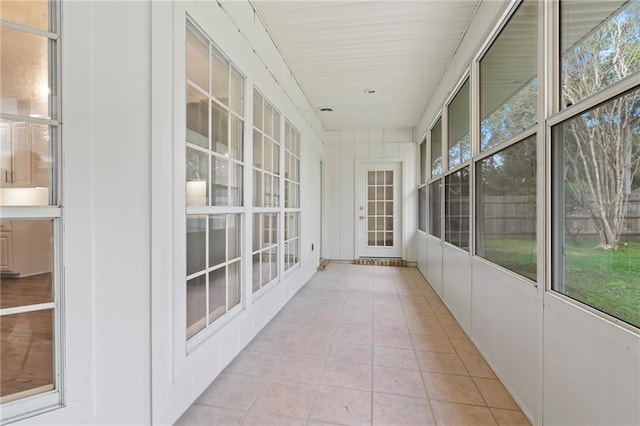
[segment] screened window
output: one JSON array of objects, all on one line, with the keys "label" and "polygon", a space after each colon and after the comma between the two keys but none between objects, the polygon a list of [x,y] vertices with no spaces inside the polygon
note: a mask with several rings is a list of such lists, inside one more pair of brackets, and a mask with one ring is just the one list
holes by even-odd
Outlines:
[{"label": "screened window", "polygon": [[429,184],[429,234],[430,234],[438,238],[442,238],[441,221],[442,216],[441,211],[442,203],[441,205],[442,194],[441,196],[442,188],[442,179],[439,179]]},{"label": "screened window", "polygon": [[285,121],[284,153],[285,157],[284,177],[285,191],[285,216],[284,230],[285,234],[284,247],[284,269],[285,271],[298,264],[300,260],[300,153],[300,133],[293,127],[289,121]]},{"label": "screened window", "polygon": [[445,177],[445,240],[465,250],[469,250],[469,232],[470,210],[470,180],[469,167],[465,167]]},{"label": "screened window", "polygon": [[538,1],[525,0],[520,5],[480,62],[480,100],[481,122],[481,151],[486,150],[513,137],[537,122],[537,111]]},{"label": "screened window", "polygon": [[561,59],[562,101],[563,107],[575,104],[583,99],[640,70],[640,1],[636,0],[628,1],[588,2],[572,0],[561,1]]},{"label": "screened window", "polygon": [[594,308],[640,328],[640,181],[640,89],[636,88],[571,118],[553,127],[553,174],[554,182],[553,209],[555,222],[553,231],[554,265],[553,289]]},{"label": "screened window", "polygon": [[426,140],[427,139],[423,139],[419,146],[419,159],[420,175],[419,184],[424,184],[428,181],[429,171],[427,165],[427,152],[428,146]]},{"label": "screened window", "polygon": [[438,119],[434,126],[432,128],[430,132],[431,176],[433,178],[437,177],[442,175],[443,170],[442,147],[442,120]]},{"label": "screened window", "polygon": [[451,102],[448,107],[448,168],[452,169],[471,159],[470,119],[470,102],[469,81],[467,80],[460,89]]},{"label": "screened window", "polygon": [[427,230],[427,183],[429,172],[427,165],[427,153],[428,145],[425,137],[419,145],[419,157],[420,177],[418,185],[418,224],[419,230],[426,232]]},{"label": "screened window", "polygon": [[187,339],[190,339],[240,303],[242,282],[242,268],[241,245],[243,207],[244,127],[244,77],[237,69],[193,23],[187,21],[186,42],[186,204],[186,263]]},{"label": "screened window", "polygon": [[62,285],[61,221],[62,215],[59,181],[61,171],[59,75],[59,3],[55,1],[2,2],[0,12],[1,103],[0,130],[0,260],[1,286],[0,305],[1,345],[0,416],[2,423],[14,421],[46,407],[53,407],[62,403],[61,378],[63,374],[60,353],[62,345],[60,329],[63,316],[60,308]]},{"label": "screened window", "polygon": [[484,258],[535,281],[536,275],[536,136],[534,135],[504,149],[477,162],[476,171],[476,228],[476,254]]}]

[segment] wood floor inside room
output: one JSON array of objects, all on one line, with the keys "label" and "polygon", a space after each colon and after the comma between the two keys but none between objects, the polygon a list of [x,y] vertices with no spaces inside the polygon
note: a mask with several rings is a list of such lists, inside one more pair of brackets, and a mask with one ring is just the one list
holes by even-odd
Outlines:
[{"label": "wood floor inside room", "polygon": [[[1,378],[0,385],[0,401],[5,402],[18,397],[53,389],[53,310],[48,309],[37,311],[7,315],[0,317],[1,338],[0,345],[1,356],[0,361]],[[51,273],[22,278],[0,277],[0,306],[4,309],[13,307],[38,304],[52,301]]]},{"label": "wood floor inside room", "polygon": [[178,421],[177,425],[406,425],[529,425],[527,419],[446,307],[416,268],[352,265],[329,263],[324,271],[317,273],[263,330],[249,344],[203,393]]}]

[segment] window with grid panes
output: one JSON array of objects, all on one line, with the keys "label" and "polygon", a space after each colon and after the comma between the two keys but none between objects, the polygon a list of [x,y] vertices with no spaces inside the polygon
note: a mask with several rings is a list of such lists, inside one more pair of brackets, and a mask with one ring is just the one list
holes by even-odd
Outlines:
[{"label": "window with grid panes", "polygon": [[242,283],[242,258],[241,253],[243,205],[243,179],[244,77],[203,32],[188,20],[186,35],[186,258],[187,340],[193,337],[240,304]]},{"label": "window with grid panes", "polygon": [[300,263],[300,150],[300,134],[286,119],[284,129],[284,176],[285,216],[284,229],[285,234],[284,241],[284,269],[285,271]]},{"label": "window with grid panes", "polygon": [[279,227],[281,205],[280,188],[280,143],[281,131],[280,127],[281,115],[271,102],[262,95],[258,90],[254,88],[253,99],[253,201],[254,208],[253,221],[254,228],[252,257],[253,267],[253,292],[257,291],[279,277],[278,264],[280,239]]},{"label": "window with grid panes", "polygon": [[2,74],[0,129],[0,189],[3,195],[0,201],[0,266],[2,289],[0,301],[1,340],[0,347],[1,356],[0,415],[2,423],[14,421],[46,408],[63,404],[61,351],[62,319],[60,294],[62,290],[61,227],[62,214],[59,178],[61,171],[59,72],[59,1],[42,1],[37,2],[2,2],[0,27]]}]

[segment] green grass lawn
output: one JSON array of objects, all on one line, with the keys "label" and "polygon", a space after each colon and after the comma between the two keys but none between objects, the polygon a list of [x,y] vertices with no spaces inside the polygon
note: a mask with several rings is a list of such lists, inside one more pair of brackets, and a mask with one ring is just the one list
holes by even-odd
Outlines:
[{"label": "green grass lawn", "polygon": [[634,325],[640,328],[640,243],[628,243],[615,250],[603,250],[594,248],[598,241],[583,241],[578,245],[567,242],[565,249],[565,293],[569,296],[600,310]]},{"label": "green grass lawn", "polygon": [[[636,326],[640,328],[640,243],[634,242],[622,244],[615,250],[596,249],[597,239],[592,240],[584,240],[577,244],[567,241],[565,248],[565,286],[564,293],[568,296]],[[536,246],[534,241],[507,239],[485,240],[485,258],[536,281]]]}]

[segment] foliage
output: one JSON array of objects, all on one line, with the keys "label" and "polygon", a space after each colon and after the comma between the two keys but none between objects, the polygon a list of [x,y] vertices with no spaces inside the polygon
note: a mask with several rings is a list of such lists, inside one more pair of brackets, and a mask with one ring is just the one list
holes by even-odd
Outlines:
[{"label": "foliage", "polygon": [[[599,232],[598,247],[608,249],[617,247],[626,214],[628,197],[637,181],[640,162],[640,92],[636,90],[628,93],[572,119],[560,127],[565,156],[565,203],[570,212],[580,210],[589,212]],[[562,85],[563,100],[568,105],[576,103],[631,74],[640,70],[640,1],[632,1],[626,6],[563,54]]]}]

